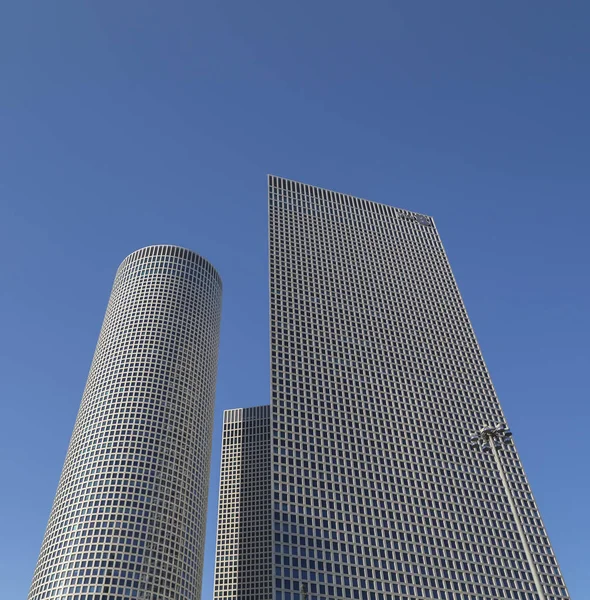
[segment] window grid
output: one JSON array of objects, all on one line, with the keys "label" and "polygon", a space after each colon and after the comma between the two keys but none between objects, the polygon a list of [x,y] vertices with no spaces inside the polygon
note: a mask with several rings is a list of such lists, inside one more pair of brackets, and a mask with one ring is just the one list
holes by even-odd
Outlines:
[{"label": "window grid", "polygon": [[[269,180],[271,351],[271,394],[274,600],[302,600],[302,583],[308,586],[309,600],[352,598],[356,600],[398,600],[409,598],[432,598],[444,600],[537,599],[534,584],[502,484],[490,457],[473,452],[467,437],[483,426],[505,420],[434,223],[430,217],[272,176]],[[500,451],[548,600],[569,597],[515,447]]]},{"label": "window grid", "polygon": [[194,252],[173,246],[153,246],[136,251],[124,260],[118,269],[31,586],[28,600],[122,600],[127,598],[190,600],[200,596],[203,558],[221,304],[221,280],[211,265]]},{"label": "window grid", "polygon": [[255,407],[225,411],[224,416],[219,503],[214,593],[215,600],[272,600],[271,560],[272,550],[271,527],[270,468],[270,406]]}]

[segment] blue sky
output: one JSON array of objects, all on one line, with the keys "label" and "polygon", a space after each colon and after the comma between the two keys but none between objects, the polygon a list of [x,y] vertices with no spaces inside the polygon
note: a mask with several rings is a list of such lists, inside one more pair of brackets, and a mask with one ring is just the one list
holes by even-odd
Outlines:
[{"label": "blue sky", "polygon": [[588,542],[590,538],[588,449],[589,271],[590,4],[584,1],[555,3],[547,0],[447,1],[339,0],[286,2],[109,0],[99,2],[8,0],[0,20],[0,267],[0,401],[0,579],[6,600],[26,596],[116,268],[129,252],[146,245],[165,242],[190,247],[210,259],[224,278],[224,305],[203,600],[212,596],[221,417],[223,409],[268,403],[268,345],[266,173],[272,173],[434,216],[573,598],[585,598],[590,587]]}]

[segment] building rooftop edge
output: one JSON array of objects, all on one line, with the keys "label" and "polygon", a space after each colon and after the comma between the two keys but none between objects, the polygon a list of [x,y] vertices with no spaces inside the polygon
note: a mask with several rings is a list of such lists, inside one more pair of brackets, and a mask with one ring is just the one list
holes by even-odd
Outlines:
[{"label": "building rooftop edge", "polygon": [[220,286],[223,287],[222,279],[218,271],[212,263],[212,262],[194,250],[179,245],[171,244],[151,244],[137,249],[127,255],[120,263],[118,269],[119,269],[131,259],[134,255],[153,248],[165,248],[178,249],[196,257],[210,268],[212,273],[217,280]]},{"label": "building rooftop edge", "polygon": [[379,202],[365,198],[341,192],[324,187],[318,186],[300,181],[283,177],[269,173],[267,176],[269,179],[272,177],[286,181],[299,184],[326,191],[331,193],[356,199],[365,202],[388,207],[395,210],[415,215],[420,215],[429,217],[434,223],[434,218],[430,215],[390,205],[383,202]]}]

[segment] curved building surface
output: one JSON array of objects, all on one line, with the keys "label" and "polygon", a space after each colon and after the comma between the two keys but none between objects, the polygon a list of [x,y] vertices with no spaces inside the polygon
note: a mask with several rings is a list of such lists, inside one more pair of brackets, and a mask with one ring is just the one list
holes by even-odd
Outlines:
[{"label": "curved building surface", "polygon": [[126,258],[118,269],[31,586],[28,600],[129,600],[199,600],[201,588],[221,308],[222,287],[220,277],[210,263],[191,251],[173,246],[153,246],[136,251]]}]

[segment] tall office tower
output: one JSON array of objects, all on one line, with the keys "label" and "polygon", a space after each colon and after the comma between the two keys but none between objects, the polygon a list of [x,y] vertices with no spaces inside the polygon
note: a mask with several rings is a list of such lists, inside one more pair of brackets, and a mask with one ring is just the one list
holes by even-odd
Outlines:
[{"label": "tall office tower", "polygon": [[[274,600],[398,600],[430,598],[438,600],[563,600],[568,594],[515,447],[488,448],[490,455],[470,446],[469,436],[505,420],[433,220],[427,216],[271,176],[269,180],[270,260],[272,523],[272,582]],[[219,599],[254,600],[255,596],[226,595]]]},{"label": "tall office tower", "polygon": [[250,598],[258,600],[272,600],[270,566],[272,549],[271,526],[271,501],[270,414],[269,405],[250,408],[229,410],[224,413],[216,561],[214,596],[215,600],[229,598]]},{"label": "tall office tower", "polygon": [[221,280],[212,265],[193,252],[182,248],[162,245],[137,250],[125,259],[118,270],[62,472],[29,595],[29,600],[129,600],[195,600],[200,598],[203,560],[222,292]]}]

